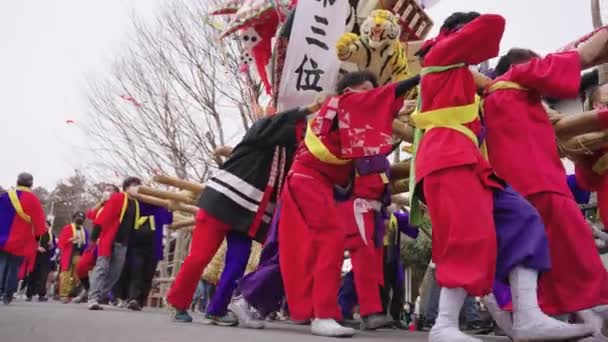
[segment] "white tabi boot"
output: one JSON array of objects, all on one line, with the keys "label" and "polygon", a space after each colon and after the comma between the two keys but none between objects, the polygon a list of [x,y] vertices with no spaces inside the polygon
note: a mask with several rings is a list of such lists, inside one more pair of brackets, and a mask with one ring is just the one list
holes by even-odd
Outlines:
[{"label": "white tabi boot", "polygon": [[578,312],[578,316],[587,324],[593,327],[594,331],[593,335],[594,336],[579,340],[579,342],[608,342],[608,337],[604,334],[608,331],[603,331],[605,323],[604,319],[593,309]]},{"label": "white tabi boot", "polygon": [[233,301],[229,306],[230,311],[234,313],[238,319],[239,325],[242,327],[253,329],[263,329],[265,326],[264,322],[254,319],[251,310],[249,303],[242,297],[236,297]]},{"label": "white tabi boot", "polygon": [[595,307],[592,309],[594,313],[595,313],[601,317],[605,320],[608,320],[608,305],[602,305],[600,306]]},{"label": "white tabi boot", "polygon": [[429,342],[482,342],[481,340],[465,334],[459,330],[459,314],[467,294],[463,288],[457,288],[451,289],[445,288],[441,288],[441,291],[439,305],[439,310],[435,325],[432,328],[429,335]]},{"label": "white tabi boot", "polygon": [[521,267],[516,267],[509,275],[509,279],[512,292],[514,312],[513,315],[513,339],[516,341],[520,340],[529,341],[561,341],[591,336],[594,330],[592,326],[585,324],[568,324],[552,318],[544,314],[538,305],[537,292],[538,272],[534,270]]},{"label": "white tabi boot", "polygon": [[490,293],[490,295],[485,296],[482,300],[488,311],[491,316],[495,322],[502,330],[507,336],[512,337],[513,335],[513,321],[511,313],[506,311],[502,310],[498,304],[494,295]]},{"label": "white tabi boot", "polygon": [[311,324],[311,333],[314,335],[329,337],[352,337],[355,333],[354,329],[342,326],[333,319],[314,319]]}]

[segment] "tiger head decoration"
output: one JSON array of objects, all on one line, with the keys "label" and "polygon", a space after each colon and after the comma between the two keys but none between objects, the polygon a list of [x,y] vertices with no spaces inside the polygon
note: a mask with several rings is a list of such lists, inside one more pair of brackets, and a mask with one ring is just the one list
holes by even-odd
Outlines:
[{"label": "tiger head decoration", "polygon": [[351,63],[356,65],[360,71],[366,70],[375,73],[378,77],[381,84],[402,80],[408,77],[409,69],[407,63],[407,54],[400,40],[401,28],[397,17],[391,12],[387,10],[374,10],[365,20],[361,26],[360,35],[353,33],[346,33],[342,35],[336,44],[336,50],[338,58],[342,61]]},{"label": "tiger head decoration", "polygon": [[393,13],[387,10],[374,10],[364,21],[361,27],[361,38],[367,41],[369,46],[375,49],[381,48],[385,46],[393,43],[398,40],[401,33],[401,28],[399,24],[398,19]]}]

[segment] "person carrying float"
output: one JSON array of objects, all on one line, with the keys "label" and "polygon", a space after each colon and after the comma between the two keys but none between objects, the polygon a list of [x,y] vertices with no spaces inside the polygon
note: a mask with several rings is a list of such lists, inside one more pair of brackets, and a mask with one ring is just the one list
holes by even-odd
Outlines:
[{"label": "person carrying float", "polygon": [[417,128],[425,130],[415,153],[415,177],[418,193],[426,203],[433,227],[433,260],[437,266],[436,276],[441,289],[438,318],[429,335],[429,342],[480,341],[459,331],[459,312],[467,295],[485,296],[491,293],[495,279],[509,283],[513,292],[515,324],[512,333],[516,339],[537,340],[587,336],[592,330],[586,325],[577,326],[559,322],[543,314],[538,306],[536,281],[539,273],[550,268],[549,252],[542,222],[537,212],[518,194],[495,175],[492,168],[482,153],[485,130],[479,116],[479,103],[476,93],[476,84],[468,65],[475,65],[498,55],[499,46],[505,27],[505,19],[499,15],[471,13],[453,13],[447,18],[436,38],[425,42],[419,54],[423,58],[419,112],[412,115],[412,121]]},{"label": "person carrying float", "polygon": [[[568,187],[564,167],[559,157],[554,128],[541,101],[543,96],[558,98],[575,98],[578,94],[582,71],[605,60],[607,56],[608,30],[604,29],[598,31],[585,42],[572,50],[548,55],[542,59],[531,50],[513,49],[499,61],[496,72],[498,77],[485,91],[484,110],[488,131],[489,158],[497,173],[507,181],[537,209],[543,219],[549,240],[552,263],[552,269],[540,277],[539,296],[542,309],[549,314],[563,314],[588,309],[582,316],[587,323],[600,322],[595,327],[595,333],[600,335],[601,319],[608,319],[608,274],[597,252],[592,234]],[[540,316],[527,314],[520,316],[516,314],[513,322],[516,327],[524,319],[529,326]],[[531,286],[536,277],[525,281]],[[518,295],[514,295],[515,303],[517,308]],[[538,323],[538,327],[544,329],[546,325]]]},{"label": "person carrying float", "polygon": [[340,282],[340,273],[345,245],[345,234],[337,203],[334,197],[334,185],[345,187],[349,182],[353,168],[353,160],[380,155],[384,157],[392,148],[392,123],[403,104],[403,95],[418,83],[417,77],[378,88],[377,77],[369,72],[348,73],[338,82],[336,89],[338,94],[326,101],[315,118],[310,121],[306,132],[305,143],[300,145],[281,196],[281,216],[279,220],[279,249],[280,267],[292,321],[312,321],[311,330],[313,334],[332,337],[353,336],[354,330],[336,323],[341,319],[341,313],[336,299]]}]

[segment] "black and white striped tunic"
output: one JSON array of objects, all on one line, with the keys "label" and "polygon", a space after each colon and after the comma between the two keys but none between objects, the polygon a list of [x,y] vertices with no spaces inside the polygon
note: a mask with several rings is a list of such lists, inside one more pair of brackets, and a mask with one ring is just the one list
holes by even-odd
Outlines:
[{"label": "black and white striped tunic", "polygon": [[[230,225],[232,230],[247,234],[256,240],[261,242],[265,240],[275,207],[278,191],[291,164],[298,142],[296,131],[296,125],[303,124],[308,113],[307,109],[295,109],[258,120],[246,133],[242,141],[236,146],[228,160],[223,164],[218,172],[206,182],[206,186],[199,200],[199,207],[218,219]],[[254,223],[257,214],[260,218]]]}]

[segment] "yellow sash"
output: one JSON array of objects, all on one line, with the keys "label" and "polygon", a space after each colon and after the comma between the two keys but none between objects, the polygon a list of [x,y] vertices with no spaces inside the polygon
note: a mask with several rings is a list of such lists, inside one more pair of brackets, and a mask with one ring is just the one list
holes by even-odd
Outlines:
[{"label": "yellow sash", "polygon": [[145,224],[146,220],[149,220],[150,227],[151,231],[155,231],[155,219],[153,215],[149,215],[151,216],[145,216],[140,218],[138,221],[137,225],[135,226],[135,230],[139,230],[138,229]]},{"label": "yellow sash", "polygon": [[72,230],[72,236],[74,237],[78,235],[79,237],[78,243],[78,247],[81,247],[84,243],[86,239],[86,236],[84,231],[84,227],[80,227],[82,228],[80,230],[76,229],[76,225],[73,223],[71,224]]},{"label": "yellow sash", "polygon": [[520,85],[514,82],[506,81],[498,81],[489,86],[487,90],[486,91],[487,94],[491,94],[499,90],[516,90],[527,91],[527,89]]},{"label": "yellow sash", "polygon": [[[120,216],[120,222],[122,222],[127,210],[128,206],[128,202],[129,198],[127,193],[124,193],[124,199]],[[135,204],[135,211],[136,209],[135,216],[135,229],[138,229],[138,226],[140,218],[140,209],[139,204],[137,200],[134,200]]]},{"label": "yellow sash", "polygon": [[[104,208],[103,204],[97,211],[95,217],[96,220],[100,215]],[[121,214],[121,221],[122,219],[122,215],[123,215],[125,214]]]},{"label": "yellow sash", "polygon": [[428,131],[434,128],[447,128],[455,130],[470,138],[477,147],[479,143],[477,136],[467,127],[463,125],[471,122],[479,117],[478,113],[480,102],[480,97],[476,95],[474,103],[467,105],[454,107],[450,107],[424,112],[417,112],[412,114],[411,117],[412,121],[416,128],[419,128]]},{"label": "yellow sash", "polygon": [[19,186],[14,189],[9,190],[8,194],[10,201],[18,216],[28,223],[31,223],[31,217],[27,214],[24,211],[18,196],[17,191],[31,192],[29,188]]},{"label": "yellow sash", "polygon": [[308,149],[316,158],[325,163],[335,165],[344,165],[351,161],[347,159],[342,159],[334,155],[323,143],[319,137],[314,134],[311,127],[311,119],[307,126],[304,142]]}]

